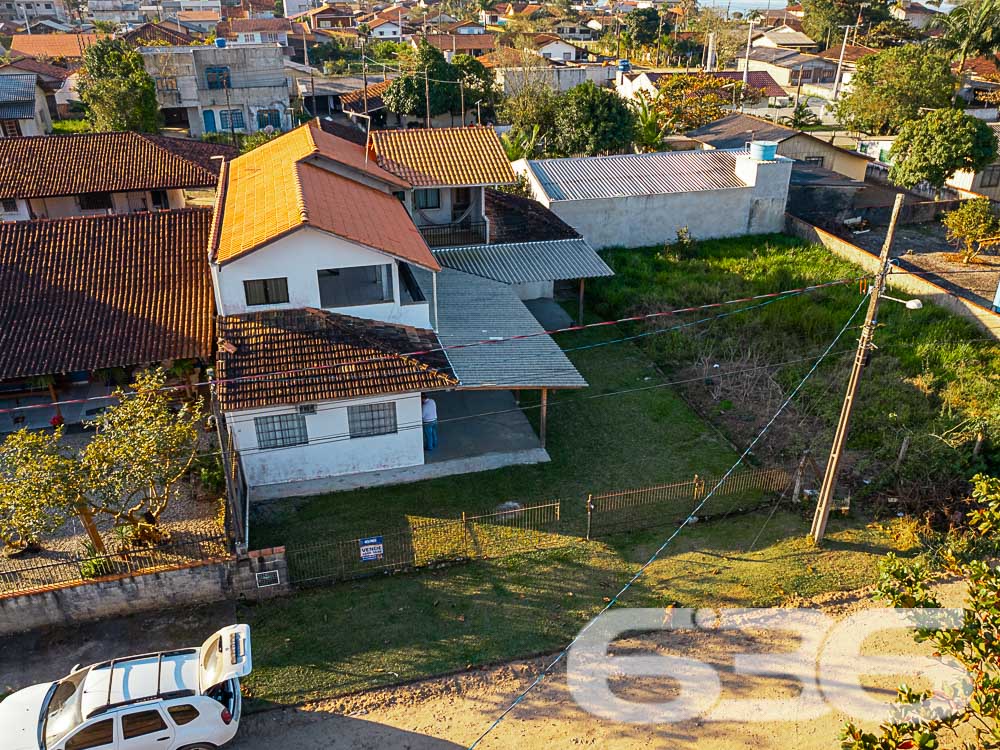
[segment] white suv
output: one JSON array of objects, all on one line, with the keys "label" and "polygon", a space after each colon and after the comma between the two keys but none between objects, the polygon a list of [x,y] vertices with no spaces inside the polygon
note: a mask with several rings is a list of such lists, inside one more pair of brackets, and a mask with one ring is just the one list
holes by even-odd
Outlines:
[{"label": "white suv", "polygon": [[216,632],[200,647],[114,659],[82,668],[76,666],[66,678],[54,683],[36,685],[19,691],[0,702],[0,744],[6,750],[212,750],[230,741],[237,732],[241,709],[239,678],[251,673],[250,633],[248,625],[234,625]]}]

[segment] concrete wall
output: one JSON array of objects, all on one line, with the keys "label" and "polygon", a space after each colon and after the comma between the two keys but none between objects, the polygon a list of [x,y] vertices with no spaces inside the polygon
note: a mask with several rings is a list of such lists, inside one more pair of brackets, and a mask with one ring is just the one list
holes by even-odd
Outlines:
[{"label": "concrete wall", "polygon": [[856,180],[864,181],[868,160],[862,156],[852,154],[823,141],[821,139],[808,134],[800,134],[780,143],[778,149],[779,155],[793,159],[805,161],[809,157],[819,157],[824,160],[821,166]]},{"label": "concrete wall", "polygon": [[[987,333],[1000,340],[1000,315],[967,299],[958,296],[930,281],[918,276],[906,274],[894,274],[890,277],[889,286],[909,294],[919,296],[973,322]],[[791,215],[786,215],[786,231],[801,239],[823,245],[839,256],[861,267],[869,273],[878,272],[879,262],[876,256],[853,244]]]},{"label": "concrete wall", "polygon": [[[322,402],[316,404],[316,413],[304,416],[310,444],[259,451],[254,419],[259,416],[296,413],[298,407],[286,406],[226,413],[226,418],[242,462],[247,483],[251,486],[286,483],[418,465],[424,463],[420,394]],[[356,405],[394,402],[396,406],[397,433],[350,439],[347,407]]]},{"label": "concrete wall", "polygon": [[[245,557],[229,557],[157,570],[149,573],[123,576],[111,576],[73,583],[45,587],[20,593],[0,595],[0,636],[46,627],[67,626],[101,619],[175,607],[184,607],[232,598],[262,599],[286,593],[289,589],[287,571],[283,547],[251,552]],[[256,572],[278,570],[280,585],[258,589]]]},{"label": "concrete wall", "polygon": [[[110,213],[105,210],[81,210],[77,196],[60,196],[54,197],[30,199],[31,210],[36,218],[49,218],[53,219],[66,217],[104,215]],[[152,196],[150,191],[132,191],[111,194],[112,205],[111,214],[125,214],[152,210]],[[166,190],[169,209],[185,208],[186,203],[183,190]]]},{"label": "concrete wall", "polygon": [[[358,317],[425,328],[430,328],[429,304],[425,303],[401,305],[398,267],[395,259],[383,253],[318,230],[306,227],[222,266],[211,264],[218,310],[222,316],[269,309],[321,307],[317,270],[385,264],[392,264],[394,302],[337,308],[332,311]],[[280,305],[262,305],[247,307],[243,282],[248,279],[288,278],[289,303]]]}]

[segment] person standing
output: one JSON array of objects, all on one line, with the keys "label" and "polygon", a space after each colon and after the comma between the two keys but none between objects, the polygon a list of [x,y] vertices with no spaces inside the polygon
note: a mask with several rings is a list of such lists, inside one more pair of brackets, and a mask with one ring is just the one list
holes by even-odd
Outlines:
[{"label": "person standing", "polygon": [[425,393],[422,397],[422,416],[424,443],[424,449],[429,452],[434,451],[438,445],[437,420],[438,419],[436,402]]}]

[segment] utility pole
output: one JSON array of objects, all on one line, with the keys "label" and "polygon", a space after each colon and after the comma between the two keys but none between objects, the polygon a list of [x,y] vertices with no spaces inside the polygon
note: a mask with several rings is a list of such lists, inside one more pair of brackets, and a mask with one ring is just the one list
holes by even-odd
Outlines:
[{"label": "utility pole", "polygon": [[800,102],[801,91],[802,85],[802,67],[800,64],[797,69],[797,82],[795,100],[794,108],[797,110]]},{"label": "utility pole", "polygon": [[750,22],[745,53],[744,68],[742,81],[744,88],[747,86],[749,69],[749,59],[750,55],[754,22],[752,19]]},{"label": "utility pole", "polygon": [[363,33],[362,38],[363,62],[363,104],[365,114],[368,114],[368,89],[367,68],[367,33]]},{"label": "utility pole", "polygon": [[833,101],[837,101],[839,92],[841,77],[849,32],[852,27],[851,25],[840,26],[844,29],[844,39],[842,45],[842,49],[840,54],[835,78],[833,94]]},{"label": "utility pole", "polygon": [[431,116],[431,111],[429,93],[429,67],[425,67],[425,113],[426,111],[425,120],[425,128],[431,128],[430,120]]},{"label": "utility pole", "polygon": [[816,543],[822,542],[825,532],[840,468],[840,463],[848,434],[850,420],[862,373],[870,351],[877,320],[877,314],[890,266],[890,252],[900,211],[903,204],[904,194],[897,193],[889,225],[880,256],[880,266],[870,293],[869,305],[859,340],[856,354],[821,488],[810,533]]},{"label": "utility pole", "polygon": [[464,92],[464,80],[459,80],[460,90],[460,103],[462,115],[462,128],[467,124],[465,120],[466,114]]},{"label": "utility pole", "polygon": [[659,68],[660,62],[661,49],[662,41],[663,12],[661,8],[658,13],[657,45],[656,50],[655,67]]}]

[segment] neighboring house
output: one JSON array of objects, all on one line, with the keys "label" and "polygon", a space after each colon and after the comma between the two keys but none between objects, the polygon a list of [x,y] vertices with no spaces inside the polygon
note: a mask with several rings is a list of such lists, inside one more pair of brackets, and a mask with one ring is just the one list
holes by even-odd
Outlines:
[{"label": "neighboring house", "polygon": [[52,131],[52,126],[46,94],[39,82],[38,76],[34,73],[19,73],[15,74],[0,75],[0,139],[4,140],[24,136],[44,135]]},{"label": "neighboring house", "polygon": [[585,23],[565,18],[552,21],[547,30],[563,39],[578,41],[593,41],[599,39],[599,32]]},{"label": "neighboring house", "polygon": [[443,31],[448,34],[465,35],[478,35],[485,34],[486,30],[483,24],[473,21],[461,21],[449,24],[444,27]]},{"label": "neighboring house", "polygon": [[485,66],[493,71],[497,85],[504,94],[522,90],[529,85],[544,85],[556,91],[566,91],[589,80],[602,87],[613,84],[616,71],[615,67],[596,63],[583,63],[555,61],[540,57],[529,51],[517,50],[507,47],[500,47],[493,52],[478,58]]},{"label": "neighboring house", "polygon": [[[505,389],[533,389],[547,389],[584,387],[585,381],[524,306],[509,283],[441,266],[409,216],[414,191],[454,173],[498,181],[513,177],[508,163],[502,173],[485,175],[497,139],[492,130],[464,129],[474,136],[421,136],[420,131],[404,131],[413,139],[388,147],[395,158],[366,158],[365,148],[324,133],[315,120],[234,160],[225,166],[208,257],[219,311],[216,397],[253,499],[261,499],[356,486],[368,486],[548,459]],[[442,417],[450,413],[470,428],[443,428],[450,452],[440,456],[424,452],[421,431],[421,394],[433,394]],[[505,406],[502,437],[473,420],[500,398]],[[530,336],[522,342],[498,342],[502,337]],[[478,340],[495,341],[491,345],[468,346]],[[458,144],[466,150],[441,152]],[[419,180],[412,185],[401,173]]]},{"label": "neighboring house", "polygon": [[745,152],[721,151],[689,151],[537,160],[519,160],[514,168],[526,177],[534,197],[582,235],[596,249],[618,246],[631,247],[658,246],[673,240],[680,229],[687,229],[694,238],[702,239],[783,231],[792,160],[781,157],[768,162],[754,160]]},{"label": "neighboring house", "polygon": [[798,86],[800,79],[803,84],[832,84],[836,74],[837,65],[818,56],[803,54],[793,50],[774,48],[759,47],[751,49],[748,60],[744,55],[737,56],[737,67],[741,71],[745,68],[751,71],[765,71],[782,87],[787,88]]},{"label": "neighboring house", "polygon": [[102,35],[90,33],[70,34],[36,34],[17,34],[13,36],[10,46],[10,52],[15,55],[21,55],[51,61],[60,61],[71,65],[79,63],[86,48],[97,41]]},{"label": "neighboring house", "polygon": [[816,54],[818,56],[833,64],[841,67],[841,84],[848,87],[857,67],[858,60],[878,52],[876,49],[858,45],[835,45]]},{"label": "neighboring house", "polygon": [[173,29],[162,23],[144,23],[117,36],[135,47],[160,45],[185,46],[190,45],[194,40],[191,34]]},{"label": "neighboring house", "polygon": [[179,24],[188,29],[192,29],[203,34],[209,34],[214,32],[222,19],[220,13],[214,10],[184,10],[178,12],[175,17]]},{"label": "neighboring house", "polygon": [[268,126],[285,131],[293,126],[289,95],[290,83],[285,73],[283,48],[276,44],[260,45],[166,47],[158,46],[140,48],[146,69],[156,82],[158,104],[168,126],[187,128],[192,137],[199,137],[207,132],[255,132]]},{"label": "neighboring house", "polygon": [[311,30],[326,29],[353,28],[355,24],[354,19],[354,12],[349,5],[325,3],[318,7],[311,7],[311,3],[297,0],[298,4],[306,6],[303,10],[297,13],[290,12],[286,7],[286,14],[291,21],[305,22]]},{"label": "neighboring house", "polygon": [[58,114],[57,95],[66,85],[70,74],[68,70],[28,57],[14,57],[10,62],[0,65],[0,75],[33,74],[37,76],[37,82],[44,92],[50,116]]},{"label": "neighboring house", "polygon": [[0,21],[10,21],[18,23],[22,23],[40,19],[52,19],[62,22],[67,22],[70,18],[65,2],[61,0],[3,0],[0,4]]},{"label": "neighboring house", "polygon": [[552,16],[543,4],[523,3],[516,2],[514,3],[502,3],[495,5],[493,9],[480,11],[480,21],[487,26],[494,25],[502,25],[515,20],[535,20]]},{"label": "neighboring house", "polygon": [[915,28],[921,30],[926,28],[936,16],[942,12],[930,8],[918,2],[912,2],[909,0],[901,0],[900,3],[892,5],[889,10],[891,15],[895,18],[906,22]]},{"label": "neighboring house", "polygon": [[410,39],[412,45],[417,49],[421,40],[425,40],[429,44],[443,53],[447,61],[457,54],[464,54],[479,57],[496,49],[496,37],[492,34],[429,34],[422,36],[413,35]]},{"label": "neighboring house", "polygon": [[277,44],[285,48],[288,44],[288,36],[292,29],[290,21],[285,18],[252,19],[232,19],[219,24],[218,35],[226,37],[230,44],[239,46],[246,45]]},{"label": "neighboring house", "polygon": [[[619,74],[616,79],[616,89],[621,96],[628,99],[635,99],[641,92],[650,97],[655,98],[659,91],[659,83],[667,76],[684,74],[680,73],[667,73],[642,72]],[[747,76],[747,83],[750,88],[763,92],[763,105],[769,104],[777,100],[785,99],[789,96],[766,71],[748,71]],[[743,81],[743,71],[715,71],[708,75],[728,81]]]},{"label": "neighboring house", "polygon": [[748,141],[772,141],[778,144],[777,153],[781,156],[826,168],[856,180],[863,181],[870,159],[858,153],[838,147],[811,134],[745,114],[734,113],[687,133],[687,137],[699,142],[707,149],[734,149],[745,148]]},{"label": "neighboring house", "polygon": [[[129,370],[181,359],[209,359],[214,343],[211,279],[205,268],[212,209],[189,209],[167,212],[0,223],[0,402],[4,407],[48,404],[54,401],[92,399],[108,395],[114,382],[129,383]],[[23,427],[44,428],[57,416],[70,424],[93,418],[110,401],[90,400],[0,414],[0,431],[7,432]]]},{"label": "neighboring house", "polygon": [[588,51],[570,44],[554,34],[536,34],[527,38],[530,50],[545,59],[559,61],[565,61],[586,60],[588,56]]},{"label": "neighboring house", "polygon": [[184,191],[212,191],[217,185],[218,161],[211,156],[233,156],[235,148],[189,140],[124,132],[0,139],[0,219],[4,222],[183,209],[187,204]]},{"label": "neighboring house", "polygon": [[761,32],[753,38],[751,44],[752,48],[779,48],[790,49],[802,52],[814,52],[818,47],[817,43],[804,33],[789,26],[783,25],[776,28]]},{"label": "neighboring house", "polygon": [[149,15],[136,0],[87,0],[87,11],[92,21],[120,24],[142,24],[149,20]]},{"label": "neighboring house", "polygon": [[340,108],[343,112],[355,114],[369,114],[381,111],[386,108],[382,97],[392,81],[387,80],[372,84],[365,88],[349,91],[339,95]]},{"label": "neighboring house", "polygon": [[404,33],[403,28],[398,21],[390,20],[386,18],[382,18],[373,21],[368,24],[371,34],[372,39],[380,41],[402,41]]}]

